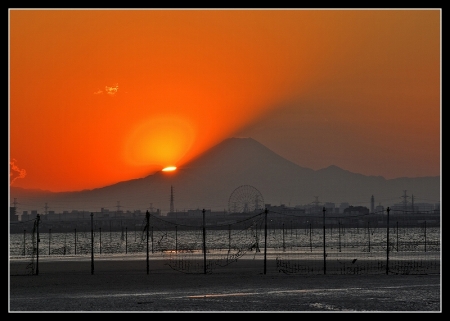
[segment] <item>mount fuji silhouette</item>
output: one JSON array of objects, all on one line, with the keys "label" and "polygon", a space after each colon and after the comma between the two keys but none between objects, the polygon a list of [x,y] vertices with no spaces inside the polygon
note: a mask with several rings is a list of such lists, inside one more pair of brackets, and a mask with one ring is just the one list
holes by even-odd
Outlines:
[{"label": "mount fuji silhouette", "polygon": [[365,206],[369,207],[373,195],[375,205],[391,206],[396,203],[401,203],[404,190],[413,195],[417,203],[437,203],[440,199],[440,176],[427,177],[386,179],[380,176],[367,176],[347,171],[335,166],[314,170],[300,166],[280,156],[252,138],[229,138],[216,145],[189,163],[173,172],[160,171],[142,178],[125,181],[100,188],[73,192],[50,192],[29,190],[10,186],[11,201],[15,198],[19,203],[18,212],[36,210],[42,214],[45,205],[56,213],[75,210],[99,212],[102,207],[115,212],[119,203],[122,211],[146,210],[150,208],[160,209],[163,215],[170,210],[171,192],[173,186],[173,203],[175,211],[194,209],[209,209],[213,211],[229,211],[229,196],[242,185],[249,185],[255,188],[262,194],[265,204],[290,206],[312,204],[317,198],[320,203],[333,201],[338,207],[341,202],[347,202],[351,205]]}]

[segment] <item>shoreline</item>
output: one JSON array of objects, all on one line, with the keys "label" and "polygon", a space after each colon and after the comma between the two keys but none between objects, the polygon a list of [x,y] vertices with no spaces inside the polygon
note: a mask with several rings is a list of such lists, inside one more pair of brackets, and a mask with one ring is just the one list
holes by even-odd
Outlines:
[{"label": "shoreline", "polygon": [[100,259],[95,261],[95,273],[91,274],[91,263],[88,257],[81,260],[77,257],[68,259],[39,260],[39,275],[13,272],[25,268],[26,260],[11,260],[9,282],[9,312],[16,313],[33,311],[76,312],[100,311],[107,312],[115,311],[154,312],[289,312],[331,312],[408,311],[441,312],[441,274],[419,275],[387,275],[383,274],[351,275],[318,274],[314,275],[288,274],[279,271],[274,260],[267,260],[267,270],[265,275],[262,260],[244,258],[206,274],[202,273],[200,261],[196,273],[184,273],[173,269],[167,265],[167,261],[160,258],[150,259],[148,275],[145,257]]}]

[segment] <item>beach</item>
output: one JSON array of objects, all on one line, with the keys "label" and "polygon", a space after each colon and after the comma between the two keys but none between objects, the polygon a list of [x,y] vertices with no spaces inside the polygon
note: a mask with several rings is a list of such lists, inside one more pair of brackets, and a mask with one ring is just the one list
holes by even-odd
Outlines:
[{"label": "beach", "polygon": [[39,260],[38,274],[30,274],[26,267],[29,261],[21,259],[14,259],[9,261],[9,313],[44,312],[184,312],[322,312],[442,312],[441,289],[441,278],[440,274],[424,275],[388,275],[384,274],[364,275],[312,275],[286,274],[277,270],[275,260],[268,260],[265,270],[261,259],[243,258],[211,273],[185,273],[172,269],[162,258],[153,258],[148,261],[143,257],[130,257],[121,256],[97,258],[93,261],[88,257],[73,257],[43,258]]}]

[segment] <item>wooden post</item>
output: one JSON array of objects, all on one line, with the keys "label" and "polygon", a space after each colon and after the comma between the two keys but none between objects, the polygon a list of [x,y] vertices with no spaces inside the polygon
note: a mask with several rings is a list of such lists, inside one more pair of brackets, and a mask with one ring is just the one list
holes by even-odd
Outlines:
[{"label": "wooden post", "polygon": [[389,267],[389,215],[390,209],[391,208],[387,207],[387,248],[386,252],[387,256],[386,263],[386,275],[388,275]]},{"label": "wooden post", "polygon": [[36,275],[40,274],[39,273],[39,244],[40,240],[39,231],[39,226],[40,216],[41,215],[37,214],[37,223],[36,225],[37,235],[36,250],[37,248],[36,255]]},{"label": "wooden post", "polygon": [[75,243],[74,246],[74,253],[76,256],[77,252],[77,236],[76,229],[75,227],[74,232]]},{"label": "wooden post", "polygon": [[146,230],[146,240],[147,248],[146,253],[147,251],[146,258],[147,274],[149,274],[149,232],[150,224],[149,226],[150,215],[147,209],[146,214],[146,219],[147,223]]},{"label": "wooden post", "polygon": [[202,210],[203,216],[203,245],[204,263],[204,273],[205,275],[207,271],[206,266],[206,240],[205,219],[205,209]]},{"label": "wooden post", "polygon": [[266,266],[267,248],[267,215],[268,211],[266,207],[265,209],[265,231],[264,254],[264,274],[266,274]]},{"label": "wooden post", "polygon": [[50,248],[51,240],[51,227],[49,230],[48,246],[49,247],[48,250],[48,254],[50,257],[51,252]]},{"label": "wooden post", "polygon": [[95,274],[94,273],[94,241],[93,218],[93,213],[91,212],[91,247],[91,275]]}]

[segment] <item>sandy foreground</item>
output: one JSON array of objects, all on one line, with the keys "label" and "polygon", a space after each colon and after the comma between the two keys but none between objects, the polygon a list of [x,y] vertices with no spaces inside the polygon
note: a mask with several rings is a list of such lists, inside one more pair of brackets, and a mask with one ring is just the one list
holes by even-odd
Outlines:
[{"label": "sandy foreground", "polygon": [[209,273],[183,273],[170,268],[164,259],[150,259],[147,272],[147,261],[145,257],[130,258],[128,257],[96,258],[92,275],[92,262],[90,258],[67,258],[40,258],[38,266],[38,275],[31,275],[26,267],[29,262],[22,259],[9,259],[9,293],[8,312],[13,313],[40,312],[221,312],[405,312],[442,312],[441,275],[337,275],[333,274],[311,275],[287,274],[279,272],[273,259],[268,259],[265,274],[263,261],[259,259],[239,259],[238,261]]}]

